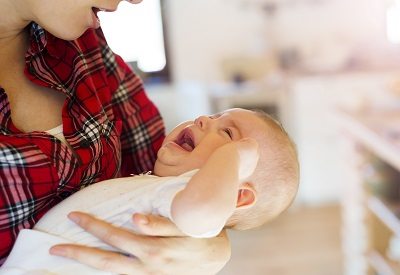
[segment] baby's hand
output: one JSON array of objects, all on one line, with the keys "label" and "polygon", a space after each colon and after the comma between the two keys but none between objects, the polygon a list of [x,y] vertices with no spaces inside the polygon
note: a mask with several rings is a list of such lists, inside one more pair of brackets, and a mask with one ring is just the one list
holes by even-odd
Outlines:
[{"label": "baby's hand", "polygon": [[239,175],[239,180],[243,180],[247,178],[253,174],[257,165],[260,155],[258,142],[252,138],[245,138],[236,142],[235,141],[240,158]]}]

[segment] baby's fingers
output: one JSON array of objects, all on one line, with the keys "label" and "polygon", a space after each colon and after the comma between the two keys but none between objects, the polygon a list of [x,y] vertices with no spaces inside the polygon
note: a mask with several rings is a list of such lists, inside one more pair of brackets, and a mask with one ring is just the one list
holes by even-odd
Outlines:
[{"label": "baby's fingers", "polygon": [[259,146],[258,142],[254,139],[252,138],[245,138],[243,139],[242,139],[237,142],[237,146],[240,158],[239,178],[243,180],[243,179],[247,178],[252,175],[257,165],[259,158],[260,155]]},{"label": "baby's fingers", "polygon": [[238,142],[238,147],[239,145],[240,149],[248,151],[258,151],[259,144],[258,143],[254,138],[247,137],[247,138],[240,139]]},{"label": "baby's fingers", "polygon": [[151,236],[161,236],[165,237],[170,236],[185,236],[177,227],[176,225],[167,218],[159,216],[151,215],[137,214],[133,214],[133,221],[137,229],[143,234]]}]

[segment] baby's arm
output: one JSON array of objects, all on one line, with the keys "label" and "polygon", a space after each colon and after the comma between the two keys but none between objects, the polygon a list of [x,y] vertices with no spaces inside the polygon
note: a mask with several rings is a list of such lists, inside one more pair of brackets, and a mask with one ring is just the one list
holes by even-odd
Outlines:
[{"label": "baby's arm", "polygon": [[236,207],[238,192],[240,184],[252,174],[257,164],[259,155],[257,142],[253,139],[246,138],[236,142],[229,143],[217,149],[211,156],[206,163],[191,179],[184,190],[180,191],[173,200],[171,208],[171,212],[172,218],[176,225],[185,233],[192,236],[202,236],[209,232],[215,232],[216,235],[224,226],[229,217],[232,215]]}]

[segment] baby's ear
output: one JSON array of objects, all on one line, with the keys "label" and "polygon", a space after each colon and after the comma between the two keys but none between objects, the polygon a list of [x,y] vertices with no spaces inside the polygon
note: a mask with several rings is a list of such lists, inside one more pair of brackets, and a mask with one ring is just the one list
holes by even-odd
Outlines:
[{"label": "baby's ear", "polygon": [[240,188],[238,192],[237,203],[236,208],[239,209],[244,209],[252,207],[255,204],[256,200],[256,192],[252,185],[248,183],[244,183]]}]

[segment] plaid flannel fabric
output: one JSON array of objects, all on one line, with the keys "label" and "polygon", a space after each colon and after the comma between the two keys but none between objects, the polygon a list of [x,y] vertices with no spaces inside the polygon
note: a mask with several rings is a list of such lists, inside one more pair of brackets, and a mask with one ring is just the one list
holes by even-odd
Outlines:
[{"label": "plaid flannel fabric", "polygon": [[44,213],[60,201],[81,188],[99,181],[119,176],[141,173],[152,169],[159,148],[164,138],[164,126],[158,110],[145,94],[141,81],[119,57],[113,53],[107,45],[101,30],[89,30],[81,37],[74,41],[63,41],[46,32],[34,22],[31,26],[31,43],[26,55],[26,63],[25,74],[32,82],[64,93],[67,97],[63,112],[63,132],[68,144],[61,143],[58,139],[44,132],[23,133],[12,124],[6,91],[0,89],[0,265],[5,260],[20,229],[31,228]]}]

